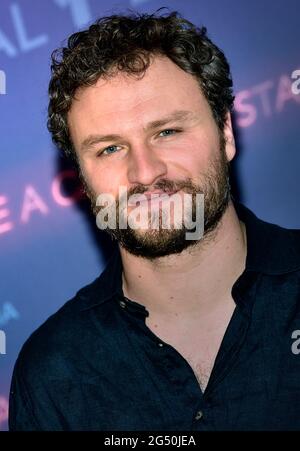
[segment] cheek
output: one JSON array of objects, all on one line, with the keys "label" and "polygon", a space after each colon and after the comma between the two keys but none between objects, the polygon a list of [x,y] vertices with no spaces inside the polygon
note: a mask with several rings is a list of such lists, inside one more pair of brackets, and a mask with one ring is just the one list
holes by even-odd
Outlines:
[{"label": "cheek", "polygon": [[178,146],[176,145],[173,150],[174,152],[169,162],[170,168],[183,171],[187,174],[193,174],[201,172],[206,169],[212,158],[218,150],[218,145],[217,141],[206,135],[207,136],[202,136],[192,139],[188,139],[182,140]]},{"label": "cheek", "polygon": [[90,159],[81,163],[81,169],[84,177],[88,185],[96,194],[105,193],[110,193],[114,195],[117,193],[120,185],[125,185],[124,176],[122,179],[120,172],[117,167],[111,167],[111,165],[99,164],[99,161]]}]

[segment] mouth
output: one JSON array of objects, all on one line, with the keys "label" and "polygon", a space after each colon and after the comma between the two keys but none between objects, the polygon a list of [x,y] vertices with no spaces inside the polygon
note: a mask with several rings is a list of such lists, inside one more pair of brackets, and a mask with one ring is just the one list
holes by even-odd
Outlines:
[{"label": "mouth", "polygon": [[172,191],[168,192],[156,190],[157,191],[147,192],[143,193],[141,196],[141,200],[142,202],[144,200],[143,196],[146,196],[147,200],[156,199],[162,198],[162,199],[170,196],[179,191]]}]

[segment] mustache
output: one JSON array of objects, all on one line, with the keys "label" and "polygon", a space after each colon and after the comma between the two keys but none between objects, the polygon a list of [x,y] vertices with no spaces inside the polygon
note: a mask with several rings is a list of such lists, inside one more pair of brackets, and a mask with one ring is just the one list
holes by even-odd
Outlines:
[{"label": "mustache", "polygon": [[169,192],[175,192],[186,189],[187,190],[195,191],[195,186],[190,178],[185,180],[175,182],[167,179],[162,179],[151,186],[145,186],[139,185],[128,190],[128,196],[139,194],[144,194],[145,192],[149,192],[160,191],[168,193]]}]

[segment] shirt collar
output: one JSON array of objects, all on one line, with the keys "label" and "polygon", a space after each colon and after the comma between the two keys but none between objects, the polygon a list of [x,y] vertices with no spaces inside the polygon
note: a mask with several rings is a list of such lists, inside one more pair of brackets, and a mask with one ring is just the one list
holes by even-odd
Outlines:
[{"label": "shirt collar", "polygon": [[[232,199],[235,209],[240,220],[243,221],[246,227],[247,241],[247,249],[246,266],[245,271],[251,271],[271,275],[277,275],[292,272],[300,269],[300,230],[292,229],[288,229],[264,221],[260,219],[248,208],[239,202]],[[116,246],[104,270],[98,278],[93,282],[80,290],[77,294],[81,299],[86,301],[84,309],[98,305],[115,296],[123,297],[122,282],[122,262],[118,246]]]}]

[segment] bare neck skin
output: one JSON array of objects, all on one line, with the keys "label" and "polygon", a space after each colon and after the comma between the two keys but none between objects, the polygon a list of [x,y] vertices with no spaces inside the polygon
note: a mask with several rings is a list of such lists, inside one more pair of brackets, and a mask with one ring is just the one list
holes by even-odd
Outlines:
[{"label": "bare neck skin", "polygon": [[234,302],[231,296],[231,289],[234,283],[245,268],[247,249],[245,224],[239,220],[231,200],[220,222],[211,237],[204,242],[200,242],[195,248],[184,250],[180,255],[172,255],[161,258],[154,262],[132,255],[120,247],[123,269],[123,292],[126,297],[145,306],[153,317],[160,320],[175,323],[184,319],[191,321],[213,317],[234,309]]}]

